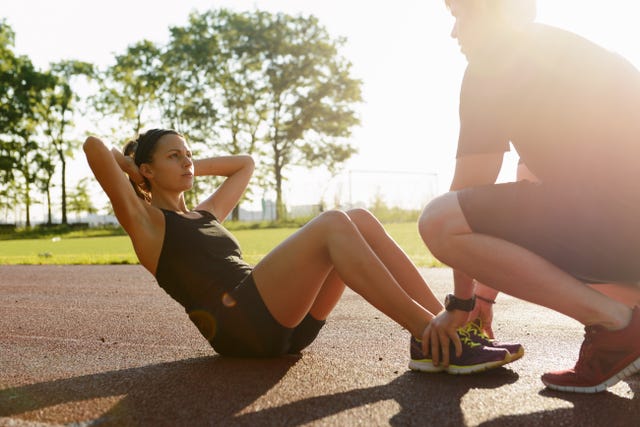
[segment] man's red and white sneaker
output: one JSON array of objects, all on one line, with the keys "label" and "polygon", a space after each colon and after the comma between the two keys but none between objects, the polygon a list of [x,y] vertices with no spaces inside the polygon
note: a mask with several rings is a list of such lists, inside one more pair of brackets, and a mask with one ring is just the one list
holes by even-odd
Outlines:
[{"label": "man's red and white sneaker", "polygon": [[601,326],[585,326],[585,338],[581,347],[579,358],[573,369],[552,372],[544,374],[541,379],[544,384],[550,389],[567,392],[590,393],[600,392],[622,380],[640,371],[640,307],[636,306],[633,310],[631,321],[627,327],[619,330],[611,331]]}]

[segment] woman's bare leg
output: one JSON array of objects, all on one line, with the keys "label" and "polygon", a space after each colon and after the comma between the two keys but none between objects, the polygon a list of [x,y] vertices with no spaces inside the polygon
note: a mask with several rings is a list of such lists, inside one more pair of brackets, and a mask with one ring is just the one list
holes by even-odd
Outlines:
[{"label": "woman's bare leg", "polygon": [[295,327],[310,310],[319,311],[319,305],[315,305],[327,280],[334,280],[330,275],[336,274],[352,289],[381,311],[406,328],[415,336],[419,337],[433,315],[410,297],[367,242],[355,223],[345,212],[329,211],[319,216],[282,243],[257,264],[254,270],[254,276],[258,290],[270,311],[281,324],[288,327]]},{"label": "woman's bare leg", "polygon": [[374,252],[391,273],[399,284],[410,297],[433,314],[437,314],[444,308],[434,295],[417,268],[406,254],[388,234],[377,218],[368,211],[363,209],[355,209],[347,212],[347,213]]},{"label": "woman's bare leg", "polygon": [[331,270],[321,287],[309,311],[309,312],[316,320],[325,320],[333,310],[344,292],[345,286],[343,281],[335,270]]},{"label": "woman's bare leg", "polygon": [[[402,288],[408,293],[410,297],[432,313],[438,313],[443,307],[427,285],[419,271],[406,254],[388,234],[378,219],[368,211],[363,209],[355,209],[346,212],[373,251],[387,268]],[[326,319],[337,303],[343,293],[345,285],[337,272],[333,270],[325,280],[317,297],[310,311],[311,316],[319,320]]]}]

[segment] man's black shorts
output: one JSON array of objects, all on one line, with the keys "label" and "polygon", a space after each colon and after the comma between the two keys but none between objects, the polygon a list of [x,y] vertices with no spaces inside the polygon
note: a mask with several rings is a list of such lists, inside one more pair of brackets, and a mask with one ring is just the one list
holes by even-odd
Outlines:
[{"label": "man's black shorts", "polygon": [[567,189],[528,181],[475,187],[459,191],[457,195],[463,213],[473,232],[490,235],[514,243],[539,255],[575,277],[590,283],[607,282],[640,283],[640,195],[623,196],[613,188],[608,194],[593,194],[587,186]]}]

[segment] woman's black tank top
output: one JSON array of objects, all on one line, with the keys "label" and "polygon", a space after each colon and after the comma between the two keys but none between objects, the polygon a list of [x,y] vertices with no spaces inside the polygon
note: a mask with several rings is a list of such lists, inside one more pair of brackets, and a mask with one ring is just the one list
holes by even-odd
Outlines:
[{"label": "woman's black tank top", "polygon": [[189,219],[172,211],[162,210],[165,218],[165,235],[156,273],[156,278],[160,286],[189,312],[196,310],[214,311],[220,305],[223,294],[231,290],[251,273],[252,268],[243,260],[238,242],[232,234],[221,225],[214,215],[207,211],[198,211],[203,217],[196,219]]}]

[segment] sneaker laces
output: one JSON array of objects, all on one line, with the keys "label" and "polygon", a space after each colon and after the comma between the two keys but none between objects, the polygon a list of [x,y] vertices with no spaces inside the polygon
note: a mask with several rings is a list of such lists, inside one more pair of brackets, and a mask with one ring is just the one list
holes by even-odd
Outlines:
[{"label": "sneaker laces", "polygon": [[592,352],[593,345],[593,341],[598,329],[591,327],[585,327],[584,340],[582,344],[579,352],[579,356],[574,369],[577,373],[589,361]]},{"label": "sneaker laces", "polygon": [[481,345],[481,344],[473,340],[472,335],[475,335],[475,330],[470,322],[469,324],[457,329],[458,335],[462,343],[467,345],[469,347],[473,348]]},{"label": "sneaker laces", "polygon": [[476,320],[469,322],[464,326],[458,329],[459,332],[463,333],[468,336],[475,336],[479,337],[484,340],[488,341],[492,341],[490,337],[484,332],[482,325],[482,320],[478,318]]}]

